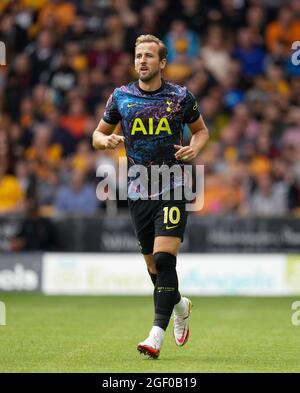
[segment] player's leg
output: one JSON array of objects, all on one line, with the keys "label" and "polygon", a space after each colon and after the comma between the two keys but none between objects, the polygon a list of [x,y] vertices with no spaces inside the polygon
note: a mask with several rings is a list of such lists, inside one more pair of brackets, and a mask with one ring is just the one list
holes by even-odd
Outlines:
[{"label": "player's leg", "polygon": [[168,236],[158,236],[155,238],[153,256],[157,271],[157,279],[154,292],[155,316],[154,321],[154,325],[166,330],[175,305],[180,301],[181,297],[178,288],[178,279],[176,269],[176,262],[177,256],[181,243],[181,238]]},{"label": "player's leg", "polygon": [[128,204],[130,213],[134,228],[135,233],[137,237],[140,250],[144,257],[147,267],[148,272],[153,283],[154,286],[156,282],[156,267],[153,258],[154,234],[154,224],[152,218],[152,206],[151,201],[135,200],[137,201],[128,200]]},{"label": "player's leg", "polygon": [[146,263],[148,272],[150,276],[152,282],[154,286],[155,286],[157,278],[157,272],[156,267],[153,256],[153,253],[144,255],[144,258]]},{"label": "player's leg", "polygon": [[[154,298],[155,314],[154,323],[147,339],[138,345],[139,351],[154,358],[158,357],[161,349],[165,331],[168,325],[174,306],[180,310],[185,309],[187,304],[185,298],[181,298],[178,288],[178,281],[176,269],[176,258],[183,236],[186,223],[187,215],[185,211],[185,206],[182,202],[174,201],[159,201],[156,205],[154,220],[155,220],[155,238],[153,248],[153,261],[150,255],[146,260],[150,264],[155,263],[157,275],[154,292]],[[188,329],[184,328],[184,339],[188,337]],[[178,328],[173,330],[178,333]],[[181,340],[182,333],[179,338]]]},{"label": "player's leg", "polygon": [[192,305],[191,301],[187,298],[181,296],[178,290],[178,281],[176,269],[176,257],[180,248],[181,238],[163,236],[155,237],[154,248],[154,259],[158,271],[156,284],[154,293],[155,313],[154,325],[166,330],[174,307],[174,320],[173,331],[175,342],[178,346],[182,346],[188,341],[189,335],[189,317]]},{"label": "player's leg", "polygon": [[[170,200],[168,201],[160,201],[156,214],[155,227],[154,258],[155,262],[161,259],[166,261],[171,271],[170,278],[174,283],[174,291],[170,297],[168,312],[165,311],[166,318],[164,324],[167,325],[167,319],[173,301],[173,308],[175,305],[175,311],[181,311],[181,296],[178,290],[178,281],[176,269],[177,255],[184,237],[184,235],[188,214],[186,210],[186,204],[184,200]],[[163,262],[158,261],[159,264],[163,266]],[[165,280],[163,275],[161,280]]]},{"label": "player's leg", "polygon": [[[169,303],[166,303],[166,296],[163,291],[158,293],[163,300],[156,300],[159,304],[160,302],[168,304],[164,311],[165,318],[161,325],[163,328],[167,325],[171,307],[173,302],[174,314],[174,323],[173,330],[175,341],[177,345],[183,345],[187,342],[189,335],[189,317],[191,306],[190,300],[181,296],[178,290],[178,281],[176,269],[176,259],[180,244],[183,240],[188,214],[185,208],[186,206],[185,201],[179,200],[161,201],[157,211],[155,225],[154,260],[160,259],[163,265],[162,256],[165,255],[164,260],[168,262],[169,267],[172,271],[169,275],[168,281],[171,280],[175,289],[169,300]],[[161,280],[164,281],[166,279],[162,276]],[[173,260],[172,267],[169,264]],[[159,322],[155,319],[155,325]],[[161,274],[158,271],[158,276]],[[158,312],[160,307],[158,305]]]},{"label": "player's leg", "polygon": [[[156,268],[155,263],[153,257],[154,235],[154,230],[146,231],[150,228],[143,229],[142,225],[136,225],[137,221],[134,219],[135,228],[141,252],[143,254],[145,261],[147,265],[147,269],[152,281],[155,287],[157,279]],[[162,343],[162,339],[155,334],[155,331],[153,331],[151,336],[151,340],[148,339],[138,345],[137,350],[138,348],[139,352],[149,356],[156,359],[159,355]],[[135,218],[138,215],[134,214]],[[142,228],[142,230],[138,229]]]},{"label": "player's leg", "polygon": [[181,240],[180,238],[172,237],[156,237],[154,241],[154,247],[153,258],[148,257],[148,263],[154,262],[156,267],[157,275],[154,291],[154,296],[155,316],[153,326],[147,339],[138,344],[138,350],[142,353],[154,358],[158,357],[161,349],[164,337],[164,333],[167,327],[173,310],[174,304],[180,300],[180,296],[178,290],[178,281],[176,271],[176,256],[180,246]]},{"label": "player's leg", "polygon": [[181,244],[181,239],[180,237],[172,236],[168,236],[164,235],[166,236],[156,236],[154,241],[153,256],[155,253],[162,252],[166,252],[171,254],[175,256],[176,257],[180,248]]}]

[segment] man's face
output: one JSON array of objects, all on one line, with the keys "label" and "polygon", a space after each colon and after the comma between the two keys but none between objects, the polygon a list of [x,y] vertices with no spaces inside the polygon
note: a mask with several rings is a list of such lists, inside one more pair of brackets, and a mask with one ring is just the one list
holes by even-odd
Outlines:
[{"label": "man's face", "polygon": [[141,81],[146,82],[150,81],[159,74],[160,74],[162,70],[165,67],[166,59],[160,60],[159,55],[159,46],[154,41],[149,43],[142,43],[137,46],[135,52],[135,69]]}]

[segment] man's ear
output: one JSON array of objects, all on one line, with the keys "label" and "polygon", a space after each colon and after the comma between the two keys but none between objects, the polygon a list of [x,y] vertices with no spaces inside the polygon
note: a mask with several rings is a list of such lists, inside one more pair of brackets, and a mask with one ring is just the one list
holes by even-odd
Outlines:
[{"label": "man's ear", "polygon": [[166,62],[166,59],[162,59],[160,62],[160,69],[163,70],[165,68],[167,60]]}]

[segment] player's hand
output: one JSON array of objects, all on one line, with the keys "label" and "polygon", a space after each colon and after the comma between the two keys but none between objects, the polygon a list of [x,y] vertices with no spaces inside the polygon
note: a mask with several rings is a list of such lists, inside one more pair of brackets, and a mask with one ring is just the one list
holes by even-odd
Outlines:
[{"label": "player's hand", "polygon": [[112,134],[108,136],[107,136],[105,148],[110,149],[114,149],[118,146],[120,142],[124,142],[125,139],[124,136],[116,135],[117,134]]},{"label": "player's hand", "polygon": [[178,160],[185,161],[189,161],[194,159],[197,155],[197,153],[194,148],[190,146],[186,146],[174,145],[174,146],[177,151],[175,154],[175,158]]}]

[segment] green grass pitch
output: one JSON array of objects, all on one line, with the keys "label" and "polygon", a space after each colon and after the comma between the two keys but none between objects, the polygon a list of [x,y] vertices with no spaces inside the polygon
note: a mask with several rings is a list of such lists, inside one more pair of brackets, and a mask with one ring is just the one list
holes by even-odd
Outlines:
[{"label": "green grass pitch", "polygon": [[0,294],[0,300],[6,303],[7,325],[0,327],[0,372],[7,372],[300,372],[299,354],[300,326],[293,326],[291,322],[291,304],[296,298],[201,297],[191,297],[194,305],[191,317],[191,337],[185,348],[177,347],[173,341],[171,320],[159,360],[151,360],[139,354],[136,349],[137,343],[145,339],[152,324],[153,308],[151,296],[140,297],[100,296],[46,296],[38,294]]}]

